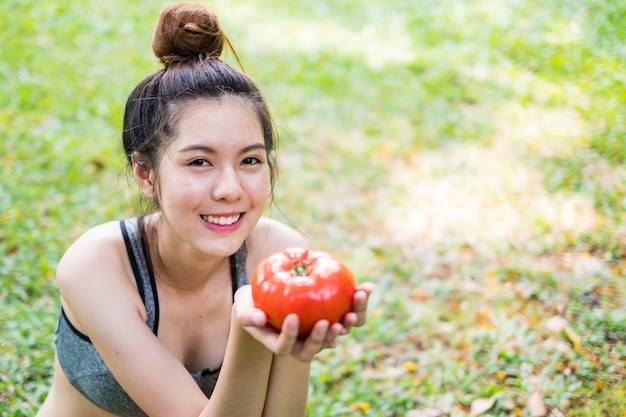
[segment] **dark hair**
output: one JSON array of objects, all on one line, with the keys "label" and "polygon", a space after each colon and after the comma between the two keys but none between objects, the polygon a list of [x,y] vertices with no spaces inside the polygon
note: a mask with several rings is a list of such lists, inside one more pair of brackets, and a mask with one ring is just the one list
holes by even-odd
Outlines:
[{"label": "dark hair", "polygon": [[275,133],[269,110],[257,86],[247,75],[219,58],[226,43],[239,61],[237,55],[221,28],[217,17],[214,13],[200,5],[187,3],[175,3],[162,10],[155,32],[152,47],[155,54],[164,65],[163,69],[147,77],[137,85],[128,98],[124,114],[123,143],[127,158],[130,165],[134,162],[154,172],[156,187],[158,183],[158,165],[165,150],[175,137],[181,112],[187,102],[200,99],[218,99],[228,94],[243,98],[250,103],[258,116],[262,128],[269,163],[272,195],[275,181]]}]

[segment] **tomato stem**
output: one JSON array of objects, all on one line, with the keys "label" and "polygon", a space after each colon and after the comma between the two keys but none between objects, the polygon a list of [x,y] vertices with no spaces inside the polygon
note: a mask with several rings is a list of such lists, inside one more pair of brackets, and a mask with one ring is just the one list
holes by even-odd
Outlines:
[{"label": "tomato stem", "polygon": [[309,271],[309,267],[306,262],[298,263],[299,262],[294,262],[293,266],[295,275],[301,276],[305,276],[307,275]]}]

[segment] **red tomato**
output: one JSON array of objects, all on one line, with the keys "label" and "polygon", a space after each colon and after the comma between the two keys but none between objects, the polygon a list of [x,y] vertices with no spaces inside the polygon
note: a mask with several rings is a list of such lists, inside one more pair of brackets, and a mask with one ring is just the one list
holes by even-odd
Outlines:
[{"label": "red tomato", "polygon": [[293,313],[298,315],[300,324],[299,335],[304,337],[310,333],[315,323],[321,320],[328,320],[331,324],[340,321],[352,308],[353,297],[356,290],[355,280],[351,271],[338,259],[326,252],[293,247],[281,250],[262,259],[253,271],[251,279],[252,294],[256,307],[265,312],[271,325],[280,329],[286,316]]}]

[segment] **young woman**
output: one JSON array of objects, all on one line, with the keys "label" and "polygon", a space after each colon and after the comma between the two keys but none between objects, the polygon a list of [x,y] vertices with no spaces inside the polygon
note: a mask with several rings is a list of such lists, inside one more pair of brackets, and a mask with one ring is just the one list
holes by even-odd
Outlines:
[{"label": "young woman", "polygon": [[274,133],[268,109],[256,86],[247,76],[218,59],[226,40],[213,13],[198,5],[175,4],[162,11],[152,45],[165,68],[142,81],[130,95],[125,110],[123,142],[135,180],[143,194],[152,201],[155,209],[145,216],[102,224],[86,232],[66,252],[56,270],[62,305],[57,330],[54,381],[38,417],[131,416],[176,417],[217,416],[301,416],[305,414],[311,360],[321,349],[334,347],[337,337],[364,323],[371,284],[361,284],[354,297],[354,309],[339,323],[318,322],[306,340],[297,338],[298,316],[288,316],[280,331],[270,328],[262,311],[254,308],[246,276],[263,256],[285,247],[307,245],[301,235],[283,224],[261,216],[272,195],[274,175]]}]

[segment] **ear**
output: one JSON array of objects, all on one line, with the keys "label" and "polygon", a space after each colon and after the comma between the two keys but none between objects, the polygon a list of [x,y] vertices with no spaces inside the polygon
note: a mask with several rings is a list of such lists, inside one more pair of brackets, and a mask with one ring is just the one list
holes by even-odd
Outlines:
[{"label": "ear", "polygon": [[133,175],[136,182],[139,186],[143,193],[147,198],[151,199],[155,198],[154,180],[153,175],[153,171],[142,164],[139,164],[133,157],[132,163]]}]

